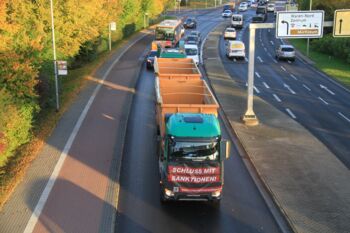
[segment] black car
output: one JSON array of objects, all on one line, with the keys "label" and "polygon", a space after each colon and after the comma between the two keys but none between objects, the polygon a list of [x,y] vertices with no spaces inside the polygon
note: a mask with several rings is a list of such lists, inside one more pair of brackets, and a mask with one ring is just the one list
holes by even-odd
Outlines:
[{"label": "black car", "polygon": [[183,23],[184,28],[190,28],[195,29],[197,27],[197,23],[195,19],[193,18],[187,18],[184,23],[184,25]]},{"label": "black car", "polygon": [[190,35],[186,37],[185,40],[185,44],[193,44],[198,45],[200,44],[200,40],[199,37],[192,35]]},{"label": "black car", "polygon": [[146,59],[146,65],[147,69],[152,69],[154,66],[154,60],[157,55],[157,51],[150,51],[147,56]]},{"label": "black car", "polygon": [[264,14],[259,14],[257,15],[252,17],[252,22],[255,23],[261,23],[265,22],[266,18]]}]

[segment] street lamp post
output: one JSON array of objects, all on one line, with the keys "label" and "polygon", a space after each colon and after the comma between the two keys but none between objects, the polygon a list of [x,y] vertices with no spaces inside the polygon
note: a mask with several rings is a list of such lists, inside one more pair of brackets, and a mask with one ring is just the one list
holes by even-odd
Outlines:
[{"label": "street lamp post", "polygon": [[60,106],[59,101],[58,84],[58,80],[57,63],[56,51],[55,40],[55,34],[54,23],[53,6],[53,0],[50,0],[51,18],[52,37],[52,39],[53,54],[54,70],[55,82],[56,106],[56,111],[58,111]]},{"label": "street lamp post", "polygon": [[109,46],[109,50],[110,52],[112,47],[111,44],[111,24],[109,21],[109,44],[108,42]]},{"label": "street lamp post", "polygon": [[[306,50],[307,56],[309,56],[309,52],[310,40],[311,39],[307,38],[307,52]],[[312,0],[309,0],[310,2],[309,10],[311,11],[312,9]]]},{"label": "street lamp post", "polygon": [[[145,29],[148,25],[148,15],[147,11],[144,15],[144,27]],[[146,22],[146,20],[147,20],[147,21]]]}]

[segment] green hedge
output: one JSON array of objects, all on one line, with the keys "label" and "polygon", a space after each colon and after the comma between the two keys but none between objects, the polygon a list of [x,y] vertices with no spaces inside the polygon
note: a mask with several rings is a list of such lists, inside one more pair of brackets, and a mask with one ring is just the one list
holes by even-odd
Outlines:
[{"label": "green hedge", "polygon": [[350,64],[350,38],[335,38],[330,34],[329,34],[322,37],[324,38],[312,40],[311,45],[312,49],[344,60],[345,61]]}]

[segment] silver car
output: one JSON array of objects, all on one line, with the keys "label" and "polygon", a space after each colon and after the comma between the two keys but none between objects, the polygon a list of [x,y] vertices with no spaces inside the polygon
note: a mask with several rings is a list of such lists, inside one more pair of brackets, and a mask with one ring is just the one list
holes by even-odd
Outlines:
[{"label": "silver car", "polygon": [[276,53],[276,58],[277,60],[284,59],[294,61],[295,59],[295,50],[293,46],[291,45],[281,45],[277,48]]}]

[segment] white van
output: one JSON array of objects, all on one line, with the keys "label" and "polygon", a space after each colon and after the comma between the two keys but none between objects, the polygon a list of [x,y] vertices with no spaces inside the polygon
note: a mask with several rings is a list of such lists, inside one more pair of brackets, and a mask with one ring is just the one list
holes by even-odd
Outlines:
[{"label": "white van", "polygon": [[237,28],[242,28],[243,26],[243,15],[241,14],[233,14],[231,18],[231,23],[232,27]]},{"label": "white van", "polygon": [[241,41],[228,41],[226,45],[226,56],[231,59],[232,58],[240,58],[244,59],[245,57],[245,46],[243,42]]},{"label": "white van", "polygon": [[187,58],[192,58],[197,65],[199,62],[199,50],[197,45],[195,44],[186,44],[184,45],[185,53]]}]

